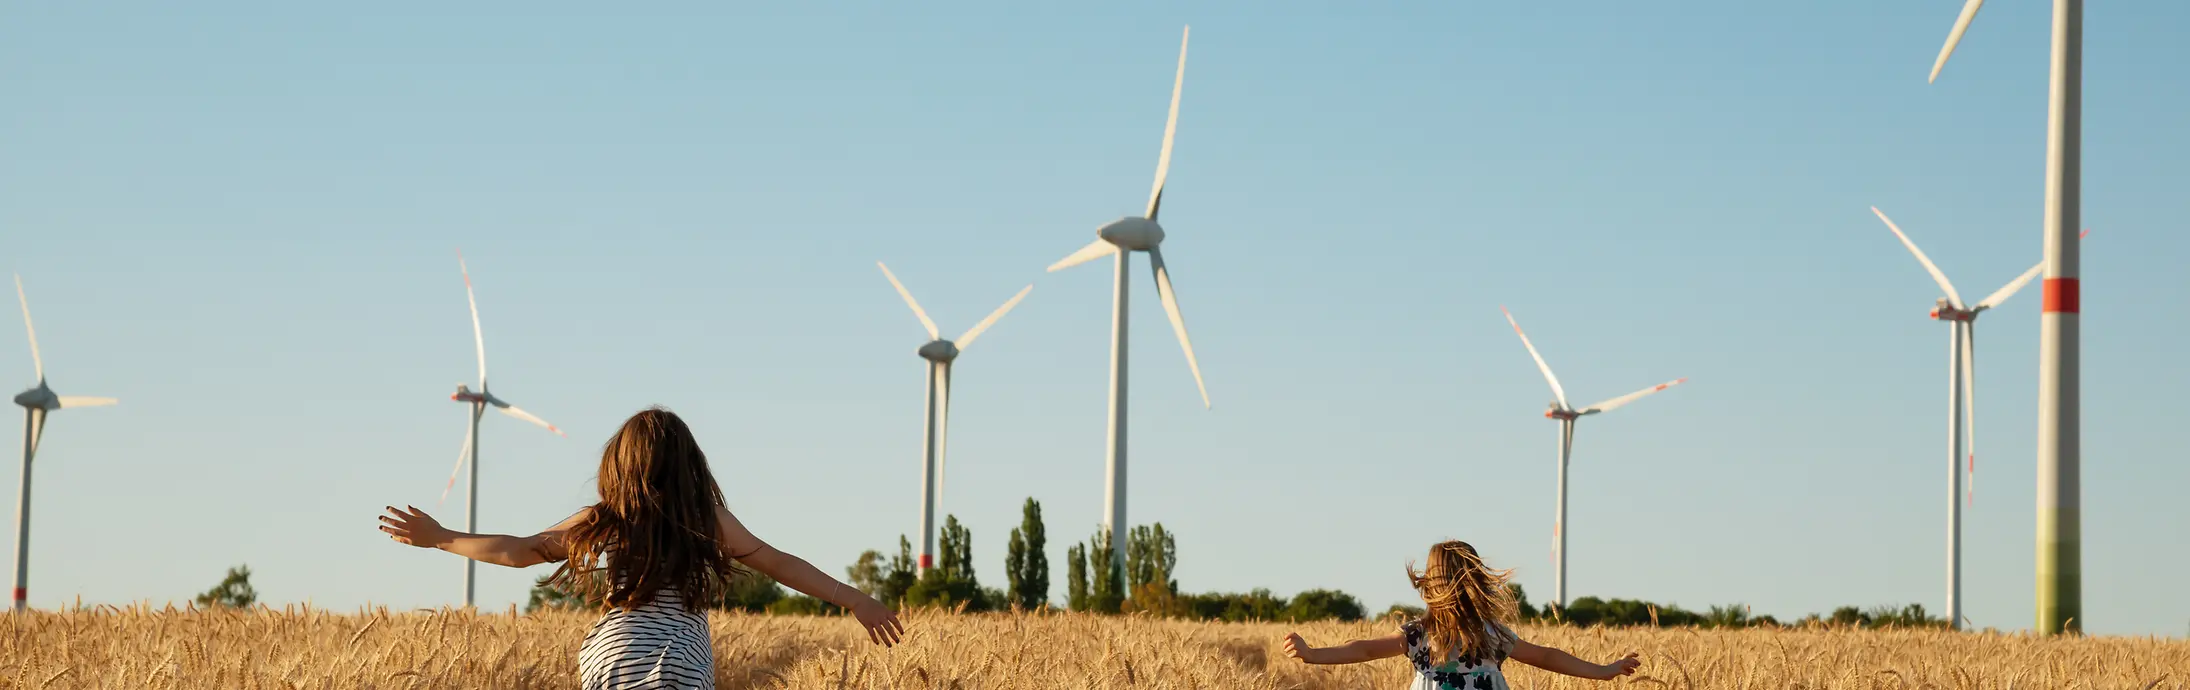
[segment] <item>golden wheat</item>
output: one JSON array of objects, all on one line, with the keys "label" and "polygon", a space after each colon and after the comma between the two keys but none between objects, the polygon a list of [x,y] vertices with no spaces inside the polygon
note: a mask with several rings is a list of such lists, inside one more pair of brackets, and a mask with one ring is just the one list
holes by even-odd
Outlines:
[{"label": "golden wheat", "polygon": [[[576,688],[576,652],[593,617],[576,613],[529,615],[443,611],[333,613],[305,608],[198,611],[105,607],[6,616],[0,641],[0,688],[320,689],[421,688]],[[1233,624],[1067,614],[955,614],[919,611],[906,615],[911,637],[893,649],[875,648],[849,619],[713,614],[717,682],[720,688],[1403,688],[1410,676],[1402,660],[1313,668],[1282,657],[1280,638],[1296,629],[1317,645],[1384,634],[1393,628],[1381,623]],[[1667,688],[2115,688],[2145,690],[2190,688],[2190,641],[2145,638],[2067,638],[1918,631],[1607,629],[1525,628],[1523,637],[1598,661],[1636,650],[1646,662],[1640,674],[1618,682]],[[1514,688],[1581,688],[1596,685],[1512,663],[1506,671]]]}]

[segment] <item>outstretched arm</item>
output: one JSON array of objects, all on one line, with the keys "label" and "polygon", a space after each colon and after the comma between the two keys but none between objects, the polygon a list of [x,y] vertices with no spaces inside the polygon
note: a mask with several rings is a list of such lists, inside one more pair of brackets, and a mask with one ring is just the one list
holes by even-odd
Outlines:
[{"label": "outstretched arm", "polygon": [[1309,664],[1347,664],[1364,662],[1397,656],[1406,653],[1406,643],[1401,633],[1385,637],[1363,640],[1354,640],[1338,646],[1318,648],[1308,645],[1300,635],[1293,633],[1285,637],[1284,650],[1287,656]]},{"label": "outstretched arm", "polygon": [[1509,658],[1549,671],[1575,677],[1598,680],[1609,680],[1620,676],[1633,674],[1640,664],[1636,653],[1631,653],[1609,664],[1598,665],[1586,662],[1560,649],[1536,645],[1523,640],[1518,640]]},{"label": "outstretched arm", "polygon": [[717,505],[719,535],[728,554],[743,564],[761,572],[794,590],[851,611],[868,630],[872,641],[892,646],[902,637],[902,627],[891,610],[860,590],[842,583],[799,557],[774,548],[750,532],[726,507]]},{"label": "outstretched arm", "polygon": [[430,516],[414,507],[399,509],[389,506],[387,515],[380,516],[380,529],[399,543],[427,548],[436,548],[480,562],[515,568],[520,568],[566,559],[563,537],[567,530],[584,519],[591,509],[583,510],[542,532],[526,537],[508,535],[474,534],[447,529]]}]

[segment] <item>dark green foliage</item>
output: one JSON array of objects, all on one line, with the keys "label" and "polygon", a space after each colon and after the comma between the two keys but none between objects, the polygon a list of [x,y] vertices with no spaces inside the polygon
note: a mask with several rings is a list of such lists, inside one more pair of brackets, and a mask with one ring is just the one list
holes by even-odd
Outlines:
[{"label": "dark green foliage", "polygon": [[[525,610],[528,614],[544,610],[596,610],[602,607],[584,599],[581,595],[558,583],[551,585],[549,581],[553,573],[536,578],[535,583],[529,594]],[[590,576],[596,579],[603,577],[598,570]]]},{"label": "dark green foliage", "polygon": [[1117,566],[1113,558],[1113,536],[1107,528],[1099,528],[1089,541],[1086,553],[1091,580],[1084,610],[1102,613],[1117,613],[1121,611],[1126,591],[1123,569]]},{"label": "dark green foliage", "polygon": [[1287,600],[1273,595],[1268,589],[1259,588],[1246,593],[1215,593],[1184,595],[1185,607],[1191,617],[1207,620],[1222,620],[1228,622],[1266,621],[1282,620],[1288,605]]},{"label": "dark green foliage", "polygon": [[1008,603],[1024,610],[1035,610],[1047,604],[1049,588],[1048,562],[1046,555],[1046,533],[1042,521],[1039,503],[1028,497],[1023,509],[1022,525],[1011,532],[1007,553]]},{"label": "dark green foliage", "polygon": [[1358,599],[1341,591],[1322,589],[1313,589],[1301,593],[1293,597],[1284,609],[1283,616],[1288,621],[1308,621],[1334,619],[1344,622],[1360,621],[1364,616],[1364,610]]},{"label": "dark green foliage", "polygon": [[843,613],[843,609],[820,599],[803,595],[794,595],[779,600],[767,606],[766,611],[772,615],[790,615],[823,616],[839,615]]},{"label": "dark green foliage", "polygon": [[1086,551],[1084,545],[1074,544],[1068,548],[1067,556],[1068,566],[1068,608],[1073,611],[1084,611],[1088,609],[1090,596]]},{"label": "dark green foliage", "polygon": [[1868,622],[1867,617],[1859,608],[1852,606],[1844,606],[1834,610],[1826,621],[1834,625],[1855,627],[1860,626]]},{"label": "dark green foliage", "polygon": [[970,532],[952,516],[947,516],[941,536],[942,561],[921,575],[906,593],[905,601],[908,606],[929,606],[955,609],[963,604],[970,611],[987,610],[987,603],[975,575],[971,558]]},{"label": "dark green foliage", "polygon": [[1175,535],[1166,531],[1159,521],[1152,526],[1146,525],[1133,527],[1128,534],[1126,561],[1127,581],[1131,591],[1138,592],[1144,584],[1157,583],[1164,589],[1176,593],[1177,583],[1169,578],[1169,574],[1176,571],[1176,552]]},{"label": "dark green foliage", "polygon": [[1524,590],[1520,584],[1509,582],[1507,586],[1514,601],[1515,601],[1518,614],[1521,620],[1533,620],[1541,616],[1542,612],[1530,604]]},{"label": "dark green foliage", "polygon": [[919,574],[908,539],[901,535],[899,553],[892,558],[888,566],[882,573],[878,586],[879,592],[872,594],[877,600],[894,607],[901,604],[918,579]]},{"label": "dark green foliage", "polygon": [[848,584],[866,594],[879,598],[885,588],[886,568],[884,558],[880,552],[873,550],[868,550],[861,553],[856,563],[847,568]]},{"label": "dark green foliage", "polygon": [[757,571],[751,571],[729,577],[722,590],[722,594],[714,607],[724,610],[736,610],[757,613],[769,611],[770,606],[784,599],[786,595],[782,587],[770,577]]},{"label": "dark green foliage", "polygon": [[194,601],[200,606],[210,607],[247,608],[256,603],[256,593],[249,580],[252,571],[245,565],[229,569],[222,581],[211,589],[197,596]]}]

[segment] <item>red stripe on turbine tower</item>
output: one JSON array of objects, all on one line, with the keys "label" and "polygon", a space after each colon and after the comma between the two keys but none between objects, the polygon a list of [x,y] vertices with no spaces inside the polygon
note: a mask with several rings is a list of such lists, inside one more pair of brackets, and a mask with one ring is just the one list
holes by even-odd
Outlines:
[{"label": "red stripe on turbine tower", "polygon": [[2043,291],[2043,313],[2080,313],[2080,284],[2078,278],[2049,278],[2044,280]]},{"label": "red stripe on turbine tower", "polygon": [[27,591],[25,588],[17,587],[13,589],[12,596],[12,600],[16,602],[21,602],[26,600]]},{"label": "red stripe on turbine tower", "polygon": [[927,554],[922,554],[919,559],[919,567],[923,570],[929,569],[932,565],[931,556]]}]

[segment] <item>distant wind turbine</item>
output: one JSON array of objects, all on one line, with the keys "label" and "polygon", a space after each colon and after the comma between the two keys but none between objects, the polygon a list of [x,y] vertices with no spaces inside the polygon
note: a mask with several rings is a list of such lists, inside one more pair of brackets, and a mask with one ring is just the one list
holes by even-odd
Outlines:
[{"label": "distant wind turbine", "polygon": [[1502,311],[1551,387],[1555,396],[1544,416],[1559,421],[1556,517],[1554,527],[1555,576],[1554,597],[1558,607],[1566,606],[1567,532],[1564,528],[1567,512],[1567,475],[1576,422],[1581,417],[1611,411],[1644,397],[1685,382],[1685,377],[1577,409],[1569,406],[1561,386],[1549,366],[1536,350],[1510,313],[1501,305]]},{"label": "distant wind turbine", "polygon": [[[1980,314],[2000,305],[2037,277],[2044,268],[2042,261],[1974,305],[1965,305],[1943,272],[1879,209],[1872,207],[1873,211],[1915,257],[1946,295],[1937,300],[1929,316],[1950,325],[1949,397],[1948,588],[1946,614],[1951,628],[1960,630],[1964,619],[1960,602],[1961,520],[1961,503],[1956,500],[1959,490],[1967,501],[1973,494],[1975,463],[1974,377],[1974,326]],[[1965,455],[1969,474],[1966,480],[1961,474]]]},{"label": "distant wind turbine", "polygon": [[925,328],[930,340],[916,352],[928,362],[928,374],[920,530],[923,536],[918,564],[921,571],[931,568],[935,542],[934,516],[942,494],[947,441],[947,424],[950,402],[950,378],[955,359],[980,335],[1016,306],[1032,289],[1032,284],[1025,287],[984,319],[953,341],[941,339],[939,330],[911,294],[881,261],[877,265]]},{"label": "distant wind turbine", "polygon": [[28,546],[31,503],[32,463],[38,447],[47,414],[60,409],[115,405],[118,401],[113,398],[73,396],[59,396],[48,386],[36,337],[21,278],[17,274],[15,283],[24,317],[37,379],[35,386],[15,396],[14,402],[27,410],[20,476],[14,578],[12,594],[13,610],[19,612],[26,611]]},{"label": "distant wind turbine", "polygon": [[1144,216],[1119,218],[1098,229],[1098,239],[1048,267],[1050,273],[1115,254],[1113,328],[1104,526],[1112,536],[1112,569],[1122,570],[1125,564],[1127,453],[1127,348],[1129,259],[1132,251],[1148,252],[1158,295],[1179,341],[1206,408],[1209,400],[1160,246],[1166,234],[1157,221],[1176,133],[1190,27],[1182,32],[1182,44],[1167,123],[1152,191]]},{"label": "distant wind turbine", "polygon": [[[467,436],[457,464],[439,501],[444,503],[459,474],[468,462],[471,469],[467,482],[466,532],[477,533],[477,492],[479,480],[478,437],[479,422],[485,410],[491,406],[502,413],[543,427],[559,436],[567,436],[556,426],[496,396],[489,392],[483,340],[473,288],[468,276],[468,269],[459,252],[460,270],[463,275],[474,329],[479,369],[479,391],[473,391],[461,382],[450,399],[469,405]],[[476,561],[465,559],[464,607],[474,606]]]}]

